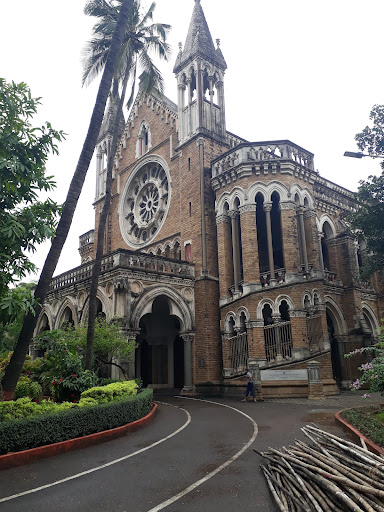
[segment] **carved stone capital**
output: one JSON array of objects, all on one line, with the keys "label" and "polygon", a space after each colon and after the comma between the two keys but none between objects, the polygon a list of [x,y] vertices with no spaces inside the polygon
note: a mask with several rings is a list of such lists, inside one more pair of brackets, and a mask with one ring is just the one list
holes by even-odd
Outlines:
[{"label": "carved stone capital", "polygon": [[216,216],[216,224],[225,223],[230,224],[231,220],[229,216],[222,214],[224,215],[220,215]]},{"label": "carved stone capital", "polygon": [[185,334],[180,334],[180,336],[186,344],[186,342],[192,343],[195,335],[193,334],[195,333],[183,333]]},{"label": "carved stone capital", "polygon": [[238,218],[240,214],[239,211],[235,210],[230,210],[228,211],[228,215],[231,219],[235,219]]},{"label": "carved stone capital", "polygon": [[267,212],[271,212],[272,208],[272,202],[265,202],[263,206],[264,211]]},{"label": "carved stone capital", "polygon": [[178,90],[182,90],[185,91],[186,89],[186,85],[182,83],[178,84]]}]

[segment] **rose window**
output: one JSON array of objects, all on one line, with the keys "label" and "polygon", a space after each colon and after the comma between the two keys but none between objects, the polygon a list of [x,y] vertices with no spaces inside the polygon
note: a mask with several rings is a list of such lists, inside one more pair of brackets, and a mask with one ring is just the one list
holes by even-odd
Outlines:
[{"label": "rose window", "polygon": [[120,215],[120,226],[123,237],[128,244],[134,247],[140,247],[148,243],[157,233],[161,227],[168,210],[169,200],[169,177],[163,166],[156,162],[151,161],[145,164],[130,176],[127,182],[122,195],[119,211]]}]

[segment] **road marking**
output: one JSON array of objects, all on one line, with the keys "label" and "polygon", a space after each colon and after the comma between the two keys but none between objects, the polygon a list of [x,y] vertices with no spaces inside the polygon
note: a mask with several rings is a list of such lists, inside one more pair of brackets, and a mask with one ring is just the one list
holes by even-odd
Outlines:
[{"label": "road marking", "polygon": [[[0,503],[8,501],[30,494],[35,493],[54,486],[59,485],[106,468],[115,464],[119,463],[148,450],[172,438],[186,428],[191,423],[191,416],[189,412],[181,407],[176,407],[187,414],[187,421],[178,429],[172,433],[158,441],[150,445],[135,452],[97,467],[90,469],[51,483],[13,495],[0,499]],[[172,405],[162,402],[157,402],[166,405]]]},{"label": "road marking", "polygon": [[182,398],[190,400],[195,400],[209,403],[217,405],[231,409],[239,413],[244,416],[251,421],[254,427],[254,431],[252,436],[246,445],[238,452],[234,456],[207,475],[193,484],[188,487],[184,490],[167,500],[155,507],[149,510],[148,512],[157,512],[165,508],[191,492],[211,478],[224,469],[228,466],[243,454],[252,444],[256,438],[258,433],[258,427],[255,421],[251,417],[240,410],[228,405],[212,401],[192,398],[176,397],[178,398]]}]

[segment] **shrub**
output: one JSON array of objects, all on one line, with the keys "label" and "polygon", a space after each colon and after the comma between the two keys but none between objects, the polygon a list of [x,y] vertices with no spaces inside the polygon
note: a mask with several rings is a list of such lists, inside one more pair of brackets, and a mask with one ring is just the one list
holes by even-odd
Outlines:
[{"label": "shrub", "polygon": [[42,395],[42,388],[38,382],[32,382],[30,378],[24,375],[22,375],[19,380],[16,386],[14,393],[14,399],[16,400],[23,397],[29,397],[32,399],[40,399]]},{"label": "shrub", "polygon": [[[71,439],[118,427],[139,419],[148,414],[151,408],[153,393],[152,389],[144,389],[139,394],[115,402],[101,404],[94,407],[77,407],[72,404],[61,404],[60,407],[71,407],[71,410],[62,410],[58,413],[36,416],[15,421],[7,421],[0,424],[0,454],[28,449]],[[32,408],[39,405],[31,403]]]},{"label": "shrub", "polygon": [[23,397],[28,397],[29,393],[29,390],[31,382],[29,378],[25,376],[21,376],[16,386],[14,393],[14,399],[16,400]]},{"label": "shrub", "polygon": [[132,381],[121,381],[113,383],[106,386],[94,387],[85,391],[81,394],[81,398],[92,398],[99,403],[104,403],[113,401],[117,399],[125,398],[130,396],[134,396],[137,392],[138,387],[135,381],[131,380]]}]

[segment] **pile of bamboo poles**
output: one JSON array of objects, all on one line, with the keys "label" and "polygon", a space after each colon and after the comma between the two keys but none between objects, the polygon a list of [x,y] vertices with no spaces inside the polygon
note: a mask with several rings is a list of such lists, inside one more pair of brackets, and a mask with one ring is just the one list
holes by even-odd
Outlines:
[{"label": "pile of bamboo poles", "polygon": [[272,449],[259,454],[268,461],[267,466],[261,466],[269,488],[281,512],[299,512],[303,511],[334,512],[384,512],[384,458],[370,452],[364,447],[342,439],[320,429],[316,425],[312,424],[301,429],[309,440],[310,444],[296,440],[294,445],[280,450]]}]

